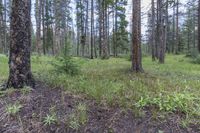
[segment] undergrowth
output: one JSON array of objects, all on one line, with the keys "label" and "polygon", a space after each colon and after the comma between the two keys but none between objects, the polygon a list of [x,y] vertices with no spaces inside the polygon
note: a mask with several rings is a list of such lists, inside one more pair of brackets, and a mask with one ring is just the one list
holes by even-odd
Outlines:
[{"label": "undergrowth", "polygon": [[[112,58],[108,60],[93,59],[95,60],[84,59],[76,57],[72,58],[74,63],[78,66],[78,74],[72,76],[63,72],[59,73],[52,73],[55,69],[55,67],[51,65],[51,62],[55,62],[59,65],[63,66],[62,62],[56,61],[55,57],[32,57],[32,66],[34,75],[36,79],[46,82],[51,85],[57,87],[61,87],[75,94],[82,94],[91,99],[95,99],[100,104],[106,104],[110,106],[119,106],[126,109],[131,109],[138,112],[147,107],[155,106],[157,108],[157,112],[180,113],[185,115],[184,123],[197,123],[200,116],[200,95],[199,91],[200,85],[200,66],[196,64],[191,63],[192,59],[191,58],[187,58],[183,55],[168,55],[166,58],[166,63],[162,65],[156,62],[152,62],[150,57],[145,57],[143,60],[143,64],[145,72],[144,74],[137,74],[129,72],[131,63],[127,59],[127,57],[123,58]],[[2,75],[0,79],[5,80],[7,77],[7,61],[6,56],[0,59],[3,60],[3,68],[0,66],[0,75]]]}]

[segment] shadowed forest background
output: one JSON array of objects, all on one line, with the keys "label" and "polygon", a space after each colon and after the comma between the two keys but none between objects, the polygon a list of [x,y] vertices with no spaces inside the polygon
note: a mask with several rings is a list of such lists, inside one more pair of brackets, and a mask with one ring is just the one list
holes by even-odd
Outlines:
[{"label": "shadowed forest background", "polygon": [[194,0],[75,0],[0,0],[0,133],[84,133],[158,133],[200,133],[200,54],[200,0]]}]

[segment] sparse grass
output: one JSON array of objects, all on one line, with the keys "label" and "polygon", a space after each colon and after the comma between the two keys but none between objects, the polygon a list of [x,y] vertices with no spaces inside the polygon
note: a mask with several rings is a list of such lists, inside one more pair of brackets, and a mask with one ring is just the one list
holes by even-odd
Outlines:
[{"label": "sparse grass", "polygon": [[58,121],[58,117],[57,119],[56,113],[55,106],[51,107],[49,110],[49,114],[47,114],[44,118],[44,122],[43,120],[44,125],[48,125],[49,126],[53,124],[56,124]]},{"label": "sparse grass", "polygon": [[0,83],[4,83],[3,82],[8,76],[8,61],[6,56],[5,55],[1,55],[0,53]]},{"label": "sparse grass", "polygon": [[11,116],[15,116],[20,110],[23,106],[19,104],[17,104],[17,103],[12,105],[10,104],[6,106],[6,110],[7,114],[9,114]]},{"label": "sparse grass", "polygon": [[69,127],[75,130],[77,130],[81,127],[79,126],[85,125],[88,119],[87,112],[87,108],[85,104],[80,104],[82,103],[78,104],[74,111],[69,117]]},{"label": "sparse grass", "polygon": [[[200,95],[199,91],[200,85],[200,65],[191,63],[192,59],[187,58],[183,55],[167,55],[166,62],[165,64],[159,64],[156,62],[152,62],[150,57],[145,57],[143,60],[143,64],[145,72],[144,74],[138,74],[129,72],[131,62],[124,58],[112,58],[108,60],[102,60],[98,59],[92,60],[77,58],[72,59],[79,65],[81,70],[78,75],[72,76],[63,73],[59,74],[53,72],[54,69],[50,62],[56,59],[52,57],[40,57],[36,56],[32,57],[32,64],[33,72],[36,78],[52,85],[62,87],[68,91],[78,94],[83,94],[97,101],[101,104],[107,104],[113,106],[117,105],[123,108],[128,108],[139,111],[147,106],[155,106],[158,108],[157,112],[181,112],[185,114],[189,123],[198,123],[198,117],[200,117]],[[7,58],[0,56],[0,82],[6,79],[8,75],[8,71]]]},{"label": "sparse grass", "polygon": [[44,121],[44,125],[49,125],[56,124],[57,120],[56,114],[47,114],[46,117],[45,116],[43,123]]}]

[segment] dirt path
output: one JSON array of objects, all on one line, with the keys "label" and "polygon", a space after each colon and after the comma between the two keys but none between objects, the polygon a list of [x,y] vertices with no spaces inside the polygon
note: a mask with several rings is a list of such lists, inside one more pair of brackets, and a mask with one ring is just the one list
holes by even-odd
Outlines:
[{"label": "dirt path", "polygon": [[[103,106],[98,105],[94,100],[88,100],[79,96],[75,96],[65,92],[58,88],[50,89],[48,86],[41,83],[37,83],[36,89],[31,91],[27,94],[22,94],[22,92],[13,92],[6,96],[0,97],[0,133],[196,133],[200,132],[196,127],[185,129],[181,128],[177,123],[179,117],[177,116],[170,117],[168,120],[157,121],[153,120],[151,113],[146,113],[145,117],[141,118],[137,118],[129,111],[124,111],[118,108],[111,108]],[[69,127],[69,117],[74,111],[76,107],[80,103],[84,103],[87,107],[87,113],[88,119],[87,123],[79,128],[79,130],[75,130]],[[54,108],[55,111],[58,118],[58,122],[50,126],[44,125],[44,117],[50,112],[50,108]],[[15,116],[10,116],[6,111],[6,105],[16,103],[14,102],[18,102],[22,107],[19,113]]]}]

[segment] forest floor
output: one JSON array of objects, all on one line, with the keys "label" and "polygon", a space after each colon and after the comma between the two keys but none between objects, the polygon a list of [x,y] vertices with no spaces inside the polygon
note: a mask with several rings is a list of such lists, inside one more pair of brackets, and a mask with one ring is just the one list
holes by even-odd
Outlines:
[{"label": "forest floor", "polygon": [[[105,60],[101,60],[97,59],[93,60],[77,58],[74,59],[80,67],[80,71],[78,75],[74,76],[63,74],[58,74],[54,72],[51,63],[56,60],[51,57],[43,57],[33,56],[32,63],[33,72],[37,81],[35,89],[27,87],[20,90],[11,89],[4,91],[0,91],[0,132],[5,133],[29,133],[44,133],[48,132],[67,133],[75,132],[82,133],[134,133],[132,132],[141,133],[196,133],[200,132],[200,95],[199,91],[200,85],[200,66],[196,64],[192,64],[191,59],[181,56],[173,56],[169,55],[166,60],[166,64],[162,65],[151,61],[150,57],[144,57],[144,63],[145,74],[137,74],[129,72],[130,62],[125,58],[121,58]],[[8,75],[7,58],[0,55],[0,82],[4,83]]]}]

